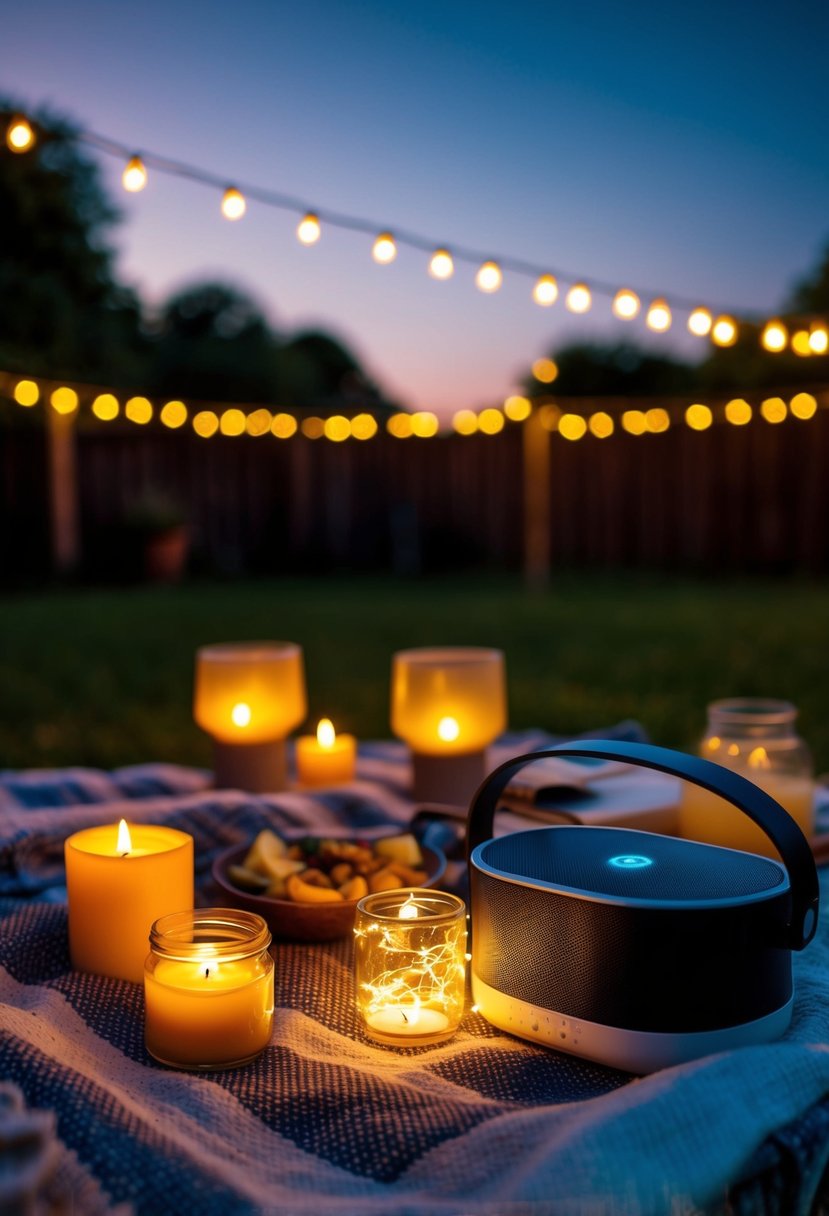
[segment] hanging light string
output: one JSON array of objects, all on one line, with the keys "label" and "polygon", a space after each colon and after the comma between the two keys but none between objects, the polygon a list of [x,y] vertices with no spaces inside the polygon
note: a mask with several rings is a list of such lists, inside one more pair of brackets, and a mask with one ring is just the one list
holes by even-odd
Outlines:
[{"label": "hanging light string", "polygon": [[[476,267],[475,284],[486,295],[499,291],[506,273],[534,279],[531,298],[541,307],[552,307],[561,296],[560,282],[570,285],[563,298],[566,308],[577,315],[591,310],[594,294],[611,298],[613,314],[620,320],[631,322],[644,313],[645,325],[655,333],[665,333],[673,326],[673,310],[686,313],[689,333],[726,348],[738,341],[740,321],[760,326],[760,343],[767,352],[778,353],[790,348],[800,356],[829,353],[829,328],[823,318],[812,316],[790,317],[788,323],[778,317],[742,310],[717,310],[676,294],[670,296],[640,288],[624,287],[508,255],[494,255],[461,245],[442,243],[410,231],[378,224],[371,220],[312,205],[297,196],[222,177],[210,171],[151,152],[139,152],[124,143],[83,128],[75,136],[83,144],[125,163],[122,180],[125,189],[134,193],[145,188],[151,170],[221,191],[221,212],[228,220],[237,221],[245,215],[248,200],[299,216],[297,236],[302,244],[313,245],[320,239],[324,225],[373,237],[372,256],[382,266],[395,261],[398,246],[406,246],[429,256],[428,271],[434,279],[445,280],[453,276],[456,261]],[[16,115],[9,124],[5,142],[14,153],[27,153],[36,143],[35,129],[24,115]]]},{"label": "hanging light string", "polygon": [[366,411],[349,416],[338,414],[322,417],[310,413],[271,411],[267,406],[204,402],[187,404],[179,399],[153,403],[148,397],[135,395],[122,400],[123,394],[96,386],[52,381],[0,372],[0,395],[27,409],[39,404],[71,419],[83,416],[104,424],[121,419],[140,427],[156,421],[169,430],[191,429],[199,438],[272,436],[281,440],[297,437],[339,443],[351,439],[364,442],[385,433],[395,439],[426,439],[448,436],[497,435],[510,424],[524,424],[534,415],[544,429],[572,442],[589,435],[600,440],[622,432],[635,436],[661,434],[680,425],[701,432],[720,422],[740,427],[758,418],[773,426],[790,419],[806,421],[815,417],[819,409],[829,409],[829,388],[783,390],[752,405],[745,398],[719,399],[710,404],[681,398],[593,398],[508,396],[500,407],[456,410],[449,426],[443,426],[432,411],[395,412],[382,419]]}]

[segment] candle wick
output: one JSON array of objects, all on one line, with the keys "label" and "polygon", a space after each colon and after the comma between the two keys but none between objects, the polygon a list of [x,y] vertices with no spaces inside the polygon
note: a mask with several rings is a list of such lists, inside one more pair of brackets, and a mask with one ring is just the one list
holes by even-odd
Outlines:
[{"label": "candle wick", "polygon": [[128,856],[130,851],[131,850],[127,850],[123,852],[122,851],[121,856],[122,858]]},{"label": "candle wick", "polygon": [[209,971],[209,967],[205,967],[205,978],[208,979],[209,977],[210,972]]},{"label": "candle wick", "polygon": [[404,1011],[401,1008],[401,1015],[403,1018],[405,1024],[409,1024],[409,1020]]}]

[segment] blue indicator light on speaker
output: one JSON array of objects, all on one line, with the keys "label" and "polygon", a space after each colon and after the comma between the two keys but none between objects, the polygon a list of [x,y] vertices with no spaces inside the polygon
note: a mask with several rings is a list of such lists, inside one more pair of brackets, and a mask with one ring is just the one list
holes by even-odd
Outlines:
[{"label": "blue indicator light on speaker", "polygon": [[624,869],[638,869],[645,868],[653,864],[653,859],[642,855],[618,855],[609,859],[609,864],[615,868]]}]

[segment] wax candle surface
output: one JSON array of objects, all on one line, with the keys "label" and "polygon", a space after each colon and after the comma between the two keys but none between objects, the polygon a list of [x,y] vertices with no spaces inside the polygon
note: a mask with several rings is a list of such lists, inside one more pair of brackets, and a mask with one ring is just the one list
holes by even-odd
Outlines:
[{"label": "wax candle surface", "polygon": [[113,824],[79,831],[64,842],[69,913],[69,941],[72,964],[75,969],[141,982],[149,946],[149,932],[154,921],[166,914],[193,908],[193,840],[190,835],[171,828],[130,824],[129,848],[125,850],[123,832],[119,846],[119,825]]},{"label": "wax candle surface", "polygon": [[[760,854],[776,858],[778,854],[769,838],[746,816],[725,800],[695,785],[685,783],[682,793],[679,822],[680,834],[686,838]],[[782,774],[765,774],[761,769],[741,773],[769,794],[794,818],[808,839],[814,834],[814,784],[809,778]]]},{"label": "wax candle surface", "polygon": [[266,1047],[271,1037],[274,1001],[273,966],[264,964],[260,957],[217,961],[208,956],[198,961],[161,958],[145,972],[145,1036],[147,1048],[154,1057],[173,1066],[196,1068],[222,1068],[246,1062]]},{"label": "wax candle surface", "polygon": [[450,1027],[449,1018],[443,1013],[437,1010],[421,1008],[417,1010],[407,1009],[402,1006],[390,1006],[366,1015],[366,1024],[372,1030],[399,1037],[401,1046],[415,1046],[420,1041],[427,1041],[431,1036],[445,1032]]},{"label": "wax candle surface", "polygon": [[300,784],[309,787],[318,787],[348,783],[354,779],[356,755],[356,739],[350,734],[336,734],[331,720],[323,719],[318,725],[316,737],[302,736],[298,738],[296,746],[297,777]]}]

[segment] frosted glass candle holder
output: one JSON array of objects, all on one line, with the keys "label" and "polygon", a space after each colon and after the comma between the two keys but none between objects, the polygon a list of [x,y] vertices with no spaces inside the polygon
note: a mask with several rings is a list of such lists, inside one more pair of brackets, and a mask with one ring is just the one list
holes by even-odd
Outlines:
[{"label": "frosted glass candle holder", "polygon": [[215,783],[218,788],[238,788],[254,792],[271,792],[285,789],[287,782],[285,739],[306,717],[307,707],[302,648],[293,642],[260,642],[215,644],[197,650],[194,696],[194,720],[213,739]]}]

